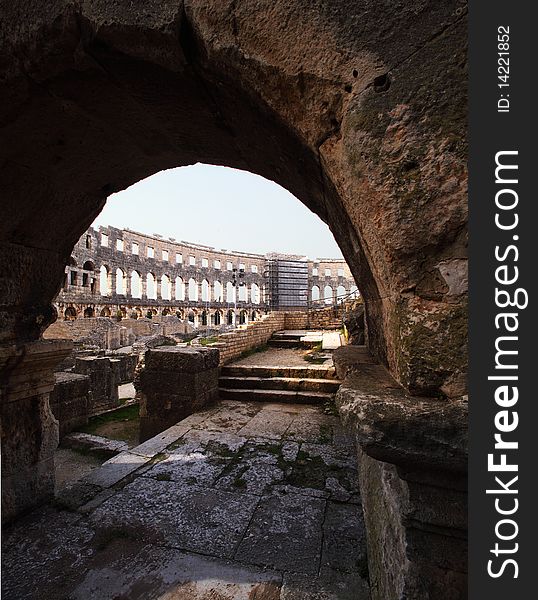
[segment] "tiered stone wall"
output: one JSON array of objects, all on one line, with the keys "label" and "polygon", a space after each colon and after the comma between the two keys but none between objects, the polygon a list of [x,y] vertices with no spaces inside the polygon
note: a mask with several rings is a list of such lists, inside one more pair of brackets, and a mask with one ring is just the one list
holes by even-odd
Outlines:
[{"label": "tiered stone wall", "polygon": [[[112,227],[101,227],[97,229],[89,228],[81,237],[75,246],[65,272],[64,284],[54,303],[60,319],[76,319],[82,317],[116,317],[119,313],[124,317],[137,317],[176,314],[196,325],[218,325],[245,323],[258,318],[271,307],[265,288],[266,255],[215,249],[211,247],[163,238],[155,234],[151,236]],[[308,262],[310,302],[333,303],[340,297],[357,289],[349,268],[343,259],[320,259]],[[241,288],[233,288],[234,268],[242,270]],[[191,297],[189,284],[196,293]]]}]

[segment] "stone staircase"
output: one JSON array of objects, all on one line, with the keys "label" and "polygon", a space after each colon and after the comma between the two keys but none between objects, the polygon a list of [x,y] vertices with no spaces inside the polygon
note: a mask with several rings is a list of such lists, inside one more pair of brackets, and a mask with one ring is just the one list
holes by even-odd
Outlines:
[{"label": "stone staircase", "polygon": [[322,342],[322,336],[313,334],[310,332],[303,330],[287,330],[275,332],[268,341],[268,345],[272,347],[285,348],[303,348],[308,349],[314,347]]},{"label": "stone staircase", "polygon": [[323,404],[332,400],[341,382],[335,378],[334,368],[326,369],[306,367],[280,367],[237,365],[230,365],[222,367],[219,379],[219,390],[221,398],[234,400],[313,404]]}]

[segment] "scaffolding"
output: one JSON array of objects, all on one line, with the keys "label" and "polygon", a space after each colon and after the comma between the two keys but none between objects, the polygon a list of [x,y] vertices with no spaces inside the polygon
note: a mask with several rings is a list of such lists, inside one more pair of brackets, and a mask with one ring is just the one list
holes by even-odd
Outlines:
[{"label": "scaffolding", "polygon": [[308,305],[308,284],[309,278],[307,257],[294,255],[269,254],[266,259],[264,274],[265,278],[265,302],[267,310],[297,310],[306,309]]}]

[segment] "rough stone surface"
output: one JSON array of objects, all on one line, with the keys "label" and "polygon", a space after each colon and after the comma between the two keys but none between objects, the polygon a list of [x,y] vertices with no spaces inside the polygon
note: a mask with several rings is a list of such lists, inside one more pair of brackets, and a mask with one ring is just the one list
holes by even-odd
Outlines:
[{"label": "rough stone surface", "polygon": [[49,399],[51,409],[59,424],[59,433],[60,439],[64,437],[69,432],[87,423],[89,410],[88,406],[89,402],[90,380],[89,376],[72,373],[66,373],[60,372],[54,374],[55,380],[55,384]]},{"label": "rough stone surface", "polygon": [[418,600],[466,598],[467,585],[467,407],[466,402],[436,398],[412,398],[392,379],[384,368],[373,361],[364,348],[351,346],[335,351],[334,358],[337,373],[344,379],[336,397],[336,404],[343,419],[354,431],[359,451],[359,479],[366,526],[371,593],[373,599],[409,597]]},{"label": "rough stone surface", "polygon": [[68,435],[63,438],[62,443],[64,447],[73,449],[100,456],[109,458],[127,450],[127,444],[123,442],[85,433],[76,432]]},{"label": "rough stone surface", "polygon": [[77,357],[75,360],[74,372],[81,374],[88,375],[90,380],[90,391],[88,411],[90,416],[119,406],[118,387],[120,380],[120,372],[119,361],[112,358],[97,356],[91,356],[89,357]]},{"label": "rough stone surface", "polygon": [[217,350],[206,348],[186,348],[172,346],[147,350],[145,357],[145,368],[141,370],[135,385],[140,392],[140,439],[143,441],[150,438],[196,411],[215,402],[218,397],[218,374],[219,354]]},{"label": "rough stone surface", "polygon": [[[120,454],[65,491],[57,498],[57,505],[65,504],[70,510],[47,509],[35,511],[3,532],[2,598],[24,600],[61,597],[85,600],[90,597],[102,600],[162,598],[173,600],[206,600],[210,598],[232,600],[369,600],[366,577],[364,531],[360,504],[330,498],[331,480],[338,477],[338,468],[355,465],[355,458],[349,446],[335,446],[333,433],[318,445],[289,441],[284,432],[276,439],[265,438],[267,418],[280,422],[278,406],[227,401],[185,419],[162,434],[127,453]],[[301,405],[285,405],[289,427],[304,414],[325,419],[328,432],[338,429],[338,423],[318,409]],[[232,419],[239,415],[253,421],[260,412],[265,414],[260,430],[251,425],[249,438],[238,435]]]}]

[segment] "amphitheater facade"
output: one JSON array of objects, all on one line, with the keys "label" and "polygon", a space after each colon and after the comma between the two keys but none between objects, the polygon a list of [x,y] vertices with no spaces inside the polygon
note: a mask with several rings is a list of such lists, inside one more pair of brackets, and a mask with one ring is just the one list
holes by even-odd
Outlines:
[{"label": "amphitheater facade", "polygon": [[[132,231],[110,227],[89,228],[79,239],[66,266],[63,285],[54,303],[59,318],[69,320],[95,316],[129,318],[175,315],[196,325],[233,325],[258,319],[263,314],[277,309],[282,303],[282,278],[295,295],[287,301],[286,310],[325,306],[338,303],[349,296],[358,295],[358,288],[344,259],[309,259],[305,256],[270,253],[266,255],[220,249]],[[289,265],[278,283],[272,281],[277,264]]]}]

